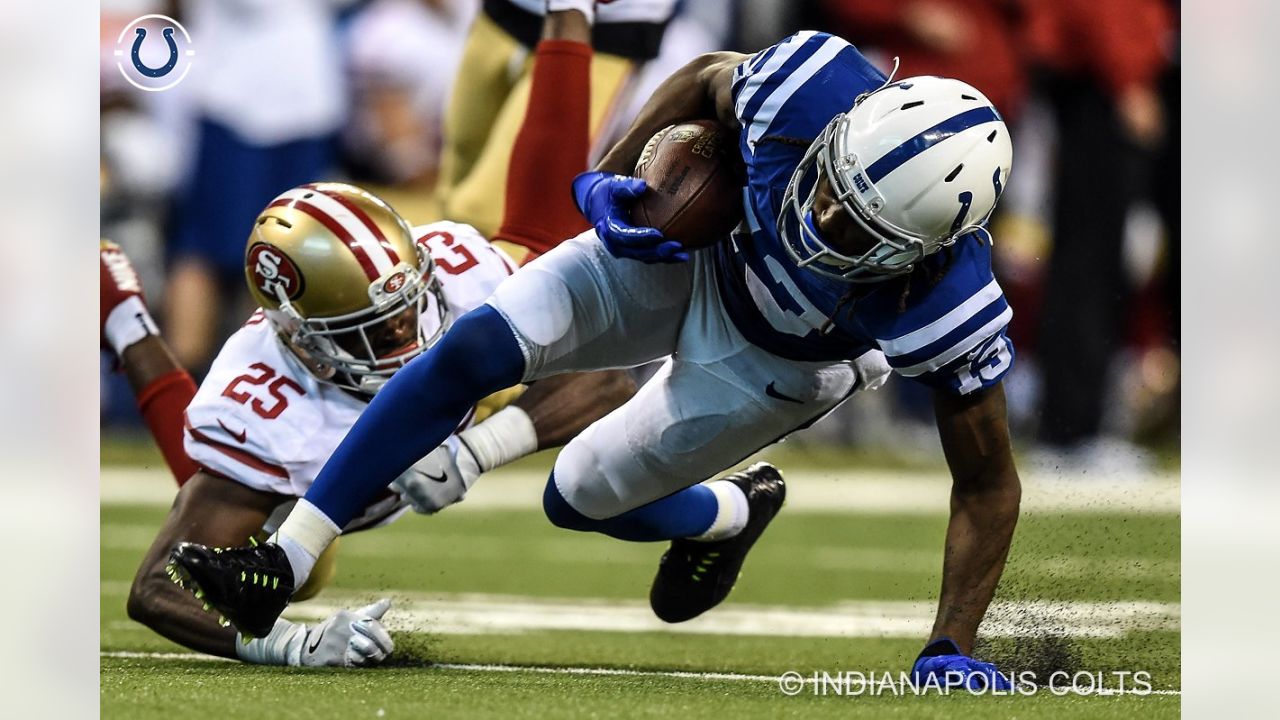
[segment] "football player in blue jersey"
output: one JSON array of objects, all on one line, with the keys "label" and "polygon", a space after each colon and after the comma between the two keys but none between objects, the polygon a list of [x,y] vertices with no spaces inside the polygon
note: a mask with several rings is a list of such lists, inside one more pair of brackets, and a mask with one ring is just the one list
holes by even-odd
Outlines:
[{"label": "football player in blue jersey", "polygon": [[[1002,382],[1014,354],[1004,331],[1012,314],[991,271],[990,237],[983,228],[1008,179],[1012,156],[1008,129],[983,94],[963,82],[928,76],[891,82],[844,39],[805,31],[754,55],[719,53],[699,57],[667,80],[598,168],[574,180],[574,198],[595,229],[567,241],[510,277],[485,305],[460,319],[437,345],[396,374],[365,412],[270,543],[221,551],[185,544],[172,553],[174,568],[247,635],[267,631],[325,547],[367,499],[444,439],[474,401],[501,388],[571,371],[632,366],[666,357],[658,373],[627,403],[585,430],[561,451],[544,493],[544,511],[557,526],[635,541],[669,540],[650,593],[654,612],[669,623],[691,619],[721,602],[732,588],[748,551],[780,508],[786,488],[777,470],[763,463],[722,479],[707,481],[752,453],[823,416],[856,392],[878,387],[892,371],[934,388],[937,424],[953,482],[939,609],[931,635],[913,669],[918,683],[1007,687],[992,665],[970,657],[975,636],[1002,573],[1018,513],[1020,486],[1010,450]],[[740,149],[747,168],[743,224],[714,248],[690,252],[656,230],[628,224],[627,204],[646,188],[630,175],[647,139],[664,126],[693,118],[713,118],[740,131]]]}]

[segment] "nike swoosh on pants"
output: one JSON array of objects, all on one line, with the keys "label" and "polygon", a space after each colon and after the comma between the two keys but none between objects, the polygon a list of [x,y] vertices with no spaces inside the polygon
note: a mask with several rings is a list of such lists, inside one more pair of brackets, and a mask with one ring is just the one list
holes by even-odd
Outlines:
[{"label": "nike swoosh on pants", "polygon": [[775,382],[770,382],[766,388],[766,395],[781,400],[799,404],[803,404],[804,401],[784,394],[777,390],[775,386]]}]

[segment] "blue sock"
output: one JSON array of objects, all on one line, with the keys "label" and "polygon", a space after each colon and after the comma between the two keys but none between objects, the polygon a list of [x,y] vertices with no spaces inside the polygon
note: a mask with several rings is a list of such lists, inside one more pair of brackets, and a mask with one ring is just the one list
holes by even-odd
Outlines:
[{"label": "blue sock", "polygon": [[398,371],[382,388],[325,465],[304,497],[341,528],[361,513],[370,502],[411,465],[441,444],[457,427],[471,407],[484,397],[521,382],[526,361],[506,320],[492,307],[483,305],[458,319],[438,343]]},{"label": "blue sock", "polygon": [[640,507],[613,517],[598,520],[587,517],[570,506],[557,488],[553,473],[544,490],[544,511],[553,524],[566,529],[598,532],[618,539],[637,542],[658,541],[697,536],[707,531],[715,520],[718,510],[718,502],[713,491],[703,485],[694,485]]}]

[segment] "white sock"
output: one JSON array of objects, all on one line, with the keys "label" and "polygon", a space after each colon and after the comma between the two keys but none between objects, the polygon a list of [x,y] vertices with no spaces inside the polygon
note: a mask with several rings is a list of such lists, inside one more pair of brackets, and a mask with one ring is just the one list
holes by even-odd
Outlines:
[{"label": "white sock", "polygon": [[306,581],[318,558],[340,533],[341,529],[317,507],[304,499],[300,499],[277,531],[269,540],[282,548],[288,557],[294,577],[294,587],[298,588]]},{"label": "white sock", "polygon": [[140,297],[135,295],[124,300],[109,313],[104,329],[104,335],[118,357],[122,355],[126,348],[150,336],[160,334],[158,329],[147,308]]},{"label": "white sock", "polygon": [[235,646],[238,657],[248,663],[267,665],[300,665],[300,659],[307,632],[307,625],[290,622],[282,618],[277,620],[271,632],[264,638],[246,638],[238,632]]},{"label": "white sock", "polygon": [[727,539],[735,536],[746,526],[749,515],[749,504],[743,491],[735,484],[726,480],[718,480],[704,484],[715,494],[718,504],[717,515],[711,526],[703,533],[690,539],[698,541],[715,541]]}]

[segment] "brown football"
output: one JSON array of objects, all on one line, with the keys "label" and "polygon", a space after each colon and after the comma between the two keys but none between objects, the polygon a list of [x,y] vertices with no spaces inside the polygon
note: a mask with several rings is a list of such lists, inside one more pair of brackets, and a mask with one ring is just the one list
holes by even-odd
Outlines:
[{"label": "brown football", "polygon": [[648,189],[632,206],[631,218],[634,225],[659,228],[667,238],[680,241],[688,250],[708,247],[727,235],[742,219],[742,163],[734,134],[714,120],[697,120],[669,126],[655,134],[647,143],[635,168],[635,175],[647,181]]}]

